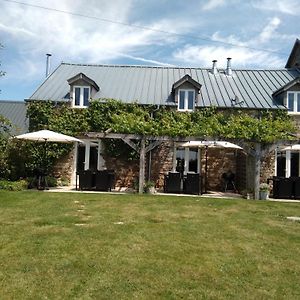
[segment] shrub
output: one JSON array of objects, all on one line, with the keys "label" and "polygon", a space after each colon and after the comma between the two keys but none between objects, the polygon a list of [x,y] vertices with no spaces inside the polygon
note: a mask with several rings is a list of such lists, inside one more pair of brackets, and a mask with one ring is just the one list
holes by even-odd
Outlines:
[{"label": "shrub", "polygon": [[28,182],[25,180],[12,181],[6,180],[0,180],[0,189],[14,191],[19,191],[27,189],[28,185]]},{"label": "shrub", "polygon": [[54,187],[58,186],[57,179],[54,177],[50,176],[46,176],[46,180],[47,180],[48,187]]}]

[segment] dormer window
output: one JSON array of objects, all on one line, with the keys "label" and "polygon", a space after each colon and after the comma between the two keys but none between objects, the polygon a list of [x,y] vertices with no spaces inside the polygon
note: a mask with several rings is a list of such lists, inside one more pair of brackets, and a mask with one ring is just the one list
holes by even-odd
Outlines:
[{"label": "dormer window", "polygon": [[70,86],[70,93],[71,103],[72,107],[81,108],[85,108],[89,106],[89,100],[93,97],[95,97],[100,90],[100,89],[96,82],[82,73],[80,73],[67,80]]},{"label": "dormer window", "polygon": [[292,114],[295,113],[300,113],[300,92],[287,92],[287,101],[286,105],[288,109],[288,112]]},{"label": "dormer window", "polygon": [[176,102],[178,111],[194,111],[196,105],[198,100],[198,95],[202,86],[198,82],[193,79],[192,79],[190,75],[187,74],[172,85],[172,92],[174,96],[175,104]]},{"label": "dormer window", "polygon": [[89,106],[90,92],[90,87],[88,86],[74,86],[73,89],[73,107],[87,107]]},{"label": "dormer window", "polygon": [[179,89],[178,94],[178,110],[181,111],[192,111],[194,110],[195,96],[195,90],[189,89]]}]

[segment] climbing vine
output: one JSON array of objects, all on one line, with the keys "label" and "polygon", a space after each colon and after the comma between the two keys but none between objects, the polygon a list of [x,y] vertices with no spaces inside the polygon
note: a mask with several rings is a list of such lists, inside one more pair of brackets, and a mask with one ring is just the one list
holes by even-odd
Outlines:
[{"label": "climbing vine", "polygon": [[[35,101],[29,103],[27,113],[30,120],[30,131],[44,128],[75,136],[88,132],[102,132],[109,129],[116,133],[129,133],[142,135],[180,137],[195,136],[205,138],[212,138],[238,140],[249,142],[272,143],[278,140],[293,140],[292,134],[296,131],[294,123],[288,114],[284,110],[264,111],[252,111],[228,109],[223,111],[213,107],[200,109],[193,112],[179,112],[171,107],[163,107],[159,109],[155,106],[142,106],[135,103],[127,104],[111,99],[92,100],[88,109],[71,108],[68,104],[56,104],[50,101]],[[123,143],[109,140],[105,142],[110,155],[118,156],[132,153],[132,149]],[[51,154],[54,160],[69,151],[70,145],[54,145]]]}]

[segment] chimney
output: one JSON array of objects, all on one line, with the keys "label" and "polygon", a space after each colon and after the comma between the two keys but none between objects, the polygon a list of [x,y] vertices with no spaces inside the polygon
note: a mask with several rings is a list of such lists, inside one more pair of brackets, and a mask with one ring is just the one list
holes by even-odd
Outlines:
[{"label": "chimney", "polygon": [[217,65],[216,67],[217,63],[217,60],[213,60],[212,63],[213,63],[211,72],[213,73],[211,74],[215,74],[213,75],[217,74]]},{"label": "chimney", "polygon": [[45,55],[47,56],[46,61],[46,79],[50,73],[50,57],[53,55],[48,53]]},{"label": "chimney", "polygon": [[231,76],[232,74],[231,63],[231,59],[233,58],[227,58],[227,62],[226,75]]}]

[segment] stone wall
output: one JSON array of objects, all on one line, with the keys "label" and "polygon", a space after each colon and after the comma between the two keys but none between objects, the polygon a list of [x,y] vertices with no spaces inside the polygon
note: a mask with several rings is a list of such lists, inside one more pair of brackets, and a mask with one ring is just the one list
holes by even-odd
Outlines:
[{"label": "stone wall", "polygon": [[262,183],[266,183],[268,178],[270,178],[274,176],[275,172],[275,151],[271,151],[267,156],[262,159],[261,164],[261,171],[260,182]]},{"label": "stone wall", "polygon": [[[240,166],[243,158],[239,151],[231,149],[217,149],[209,148],[207,153],[208,165],[208,172],[207,176],[208,180],[208,190],[222,191],[224,188],[224,183],[221,175],[229,170],[236,174],[236,181],[238,190],[245,188],[240,186],[240,182],[245,182],[244,173],[237,168],[237,164]],[[150,153],[147,153],[146,159],[145,180],[150,180],[154,182],[156,189],[162,191],[164,184],[164,177],[173,167],[173,142],[163,142],[162,144],[151,151],[151,173],[149,179],[149,157]],[[139,173],[139,160],[128,160],[124,158],[116,157],[112,157],[105,153],[103,156],[106,168],[114,170],[116,175],[116,181],[115,183],[116,189],[130,189],[137,188]],[[72,176],[73,168],[74,150],[69,155],[60,160],[55,167],[54,174],[57,177],[64,177],[70,180]],[[205,175],[205,164],[206,158],[205,153],[205,149],[201,149],[201,173]]]},{"label": "stone wall", "polygon": [[[207,186],[208,190],[223,191],[225,186],[224,181],[222,178],[223,173],[230,171],[235,174],[237,174],[237,151],[232,149],[212,148],[208,148],[208,154],[207,152],[208,159],[208,163]],[[205,170],[206,160],[204,148],[201,152],[201,173],[205,175]]]},{"label": "stone wall", "polygon": [[[168,172],[172,170],[173,166],[173,143],[171,142],[163,142],[161,145],[153,149],[151,153],[151,175],[150,180],[154,182],[155,182],[155,187],[160,190],[163,190],[164,182],[164,177]],[[148,163],[147,166],[147,170],[148,172],[149,165]],[[148,153],[148,158],[147,162],[149,162],[149,155]]]},{"label": "stone wall", "polygon": [[58,179],[66,179],[71,183],[72,176],[73,172],[75,155],[74,154],[74,148],[73,150],[68,153],[68,154],[57,161],[52,172],[54,177]]},{"label": "stone wall", "polygon": [[132,189],[137,187],[139,175],[139,161],[137,160],[129,160],[112,157],[108,155],[103,155],[103,158],[105,161],[106,168],[109,169],[114,170],[115,172],[116,177],[115,186],[116,189],[127,188]]}]

